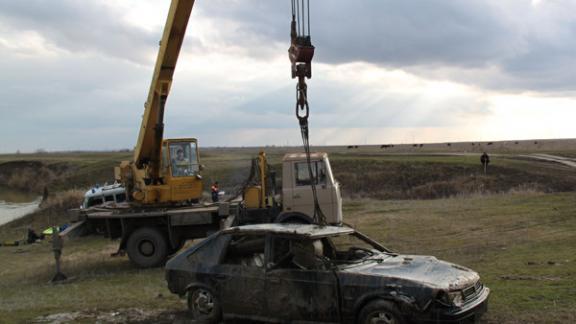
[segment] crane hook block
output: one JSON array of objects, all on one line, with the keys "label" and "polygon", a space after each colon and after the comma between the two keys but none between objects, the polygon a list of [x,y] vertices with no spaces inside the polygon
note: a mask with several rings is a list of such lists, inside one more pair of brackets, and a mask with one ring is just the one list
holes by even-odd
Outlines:
[{"label": "crane hook block", "polygon": [[294,15],[291,25],[291,45],[288,51],[290,60],[292,65],[292,78],[304,78],[302,77],[311,78],[311,64],[314,54],[315,48],[312,44],[310,36],[298,36],[295,18]]}]

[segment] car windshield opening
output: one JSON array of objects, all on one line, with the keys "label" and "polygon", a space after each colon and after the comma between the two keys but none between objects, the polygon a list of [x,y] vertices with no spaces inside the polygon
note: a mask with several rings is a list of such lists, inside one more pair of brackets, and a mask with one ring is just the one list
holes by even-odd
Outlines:
[{"label": "car windshield opening", "polygon": [[344,234],[323,239],[326,256],[336,265],[362,262],[368,260],[375,260],[382,259],[382,252],[387,252],[383,248],[367,240],[360,235],[354,233],[349,234]]},{"label": "car windshield opening", "polygon": [[344,234],[314,239],[299,239],[278,237],[274,238],[272,245],[272,251],[270,263],[270,268],[310,270],[318,270],[327,269],[333,266],[350,264],[373,260],[379,261],[387,256],[381,252],[387,253],[386,249],[357,233]]}]

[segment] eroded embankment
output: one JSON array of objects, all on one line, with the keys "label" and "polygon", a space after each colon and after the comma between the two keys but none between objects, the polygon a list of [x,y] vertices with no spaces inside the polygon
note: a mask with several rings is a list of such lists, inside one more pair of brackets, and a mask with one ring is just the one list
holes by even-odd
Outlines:
[{"label": "eroded embankment", "polygon": [[62,162],[54,163],[47,163],[40,161],[29,161],[24,160],[20,161],[11,161],[0,164],[0,182],[4,187],[32,192],[42,193],[45,187],[48,188],[54,183],[59,181],[64,178],[68,177],[76,168],[70,164]]},{"label": "eroded embankment", "polygon": [[576,177],[572,169],[536,162],[532,165],[514,164],[507,164],[491,166],[485,175],[480,166],[463,163],[446,163],[399,161],[391,161],[372,159],[362,160],[337,160],[333,162],[333,169],[336,177],[343,187],[343,195],[350,198],[399,199],[433,199],[444,198],[462,195],[503,193],[512,192],[567,192],[576,190]]}]

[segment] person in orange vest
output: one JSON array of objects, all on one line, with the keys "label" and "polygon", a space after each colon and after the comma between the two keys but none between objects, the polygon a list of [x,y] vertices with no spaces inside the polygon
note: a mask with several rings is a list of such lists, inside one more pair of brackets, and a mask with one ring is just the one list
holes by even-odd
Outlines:
[{"label": "person in orange vest", "polygon": [[219,192],[218,181],[217,181],[213,183],[211,187],[211,193],[212,201],[214,202],[218,202],[219,196],[218,197]]}]

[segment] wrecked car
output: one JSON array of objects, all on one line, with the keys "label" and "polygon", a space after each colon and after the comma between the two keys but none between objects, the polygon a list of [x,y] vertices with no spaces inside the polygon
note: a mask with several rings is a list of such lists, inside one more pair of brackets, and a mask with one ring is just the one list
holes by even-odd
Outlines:
[{"label": "wrecked car", "polygon": [[297,224],[261,224],[233,227],[219,232],[171,259],[166,266],[166,279],[171,292],[187,298],[188,306],[192,317],[203,322],[215,323],[223,319],[247,319],[260,321],[357,323],[474,322],[486,311],[489,289],[482,284],[477,273],[465,267],[442,261],[430,256],[403,255],[392,252],[373,240],[352,228]]}]

